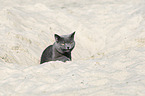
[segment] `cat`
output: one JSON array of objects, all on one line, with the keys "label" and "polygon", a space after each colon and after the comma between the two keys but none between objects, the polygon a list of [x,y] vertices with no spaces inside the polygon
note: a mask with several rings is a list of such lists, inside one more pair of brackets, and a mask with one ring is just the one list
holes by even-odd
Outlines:
[{"label": "cat", "polygon": [[54,44],[47,47],[43,52],[41,58],[40,64],[51,61],[63,61],[61,62],[71,61],[71,52],[74,48],[75,47],[75,43],[74,38],[75,32],[72,33],[68,35],[64,35],[60,36],[56,34],[54,34],[55,40]]}]

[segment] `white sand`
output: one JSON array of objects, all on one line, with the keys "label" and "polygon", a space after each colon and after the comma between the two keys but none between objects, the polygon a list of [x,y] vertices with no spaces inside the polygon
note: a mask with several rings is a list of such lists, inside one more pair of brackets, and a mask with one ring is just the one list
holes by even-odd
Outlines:
[{"label": "white sand", "polygon": [[[0,96],[145,96],[145,0],[71,0],[1,0],[0,7],[0,78]],[[72,53],[72,57],[73,61],[64,63],[60,62],[51,62],[40,65],[39,64],[40,57],[42,52],[46,47],[54,42],[54,34],[56,33],[62,35],[73,33],[71,32],[76,31],[75,38],[76,42],[76,46]]]}]

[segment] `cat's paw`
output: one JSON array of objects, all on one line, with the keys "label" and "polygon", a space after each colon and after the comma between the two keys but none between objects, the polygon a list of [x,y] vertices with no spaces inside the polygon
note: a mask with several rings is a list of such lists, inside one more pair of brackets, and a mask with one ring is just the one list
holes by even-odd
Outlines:
[{"label": "cat's paw", "polygon": [[64,58],[62,61],[64,62],[69,61],[71,61],[70,58]]},{"label": "cat's paw", "polygon": [[67,61],[71,61],[70,58],[67,58],[66,62]]}]

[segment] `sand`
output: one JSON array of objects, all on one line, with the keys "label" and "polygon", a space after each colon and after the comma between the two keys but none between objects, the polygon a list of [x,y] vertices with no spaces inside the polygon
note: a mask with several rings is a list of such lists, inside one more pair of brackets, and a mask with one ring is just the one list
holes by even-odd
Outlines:
[{"label": "sand", "polygon": [[[124,0],[53,0],[5,0],[1,0],[0,7],[0,76],[0,96],[144,96],[145,92],[145,28],[145,0],[132,0],[128,1]],[[65,63],[58,61],[47,62],[47,63],[41,65],[39,64],[41,55],[44,49],[48,46],[54,43],[54,34],[64,35],[72,33],[72,32],[76,31],[75,37],[76,45],[72,53],[72,60]]]}]

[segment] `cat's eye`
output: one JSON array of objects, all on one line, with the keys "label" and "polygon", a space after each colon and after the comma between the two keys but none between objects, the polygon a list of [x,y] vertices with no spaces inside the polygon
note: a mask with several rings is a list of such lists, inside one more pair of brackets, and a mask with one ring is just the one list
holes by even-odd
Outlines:
[{"label": "cat's eye", "polygon": [[70,42],[70,44],[73,44],[73,42]]},{"label": "cat's eye", "polygon": [[63,43],[60,45],[64,46],[66,44]]}]

